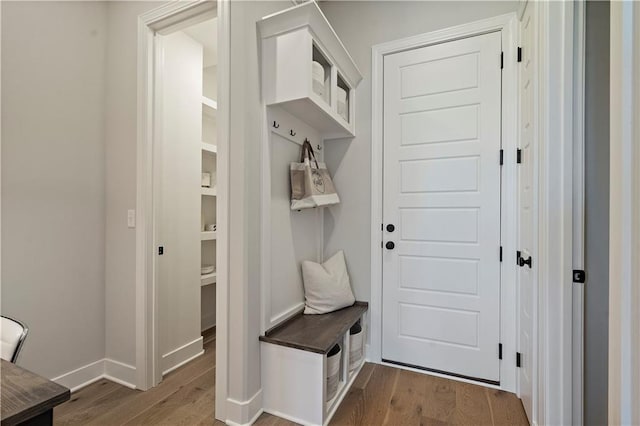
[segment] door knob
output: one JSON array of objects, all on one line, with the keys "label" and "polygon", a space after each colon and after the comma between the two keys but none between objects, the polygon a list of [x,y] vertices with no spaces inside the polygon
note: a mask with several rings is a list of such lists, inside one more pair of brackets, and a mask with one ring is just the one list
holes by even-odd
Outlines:
[{"label": "door knob", "polygon": [[519,265],[520,267],[524,267],[524,265],[528,265],[528,266],[531,270],[532,264],[532,259],[530,255],[526,260],[522,257],[519,258]]},{"label": "door knob", "polygon": [[392,224],[388,224],[386,227],[386,230],[389,232],[394,232],[395,228],[396,227]]},{"label": "door knob", "polygon": [[385,246],[388,250],[390,250],[394,249],[395,245],[394,242],[390,241],[386,243]]}]

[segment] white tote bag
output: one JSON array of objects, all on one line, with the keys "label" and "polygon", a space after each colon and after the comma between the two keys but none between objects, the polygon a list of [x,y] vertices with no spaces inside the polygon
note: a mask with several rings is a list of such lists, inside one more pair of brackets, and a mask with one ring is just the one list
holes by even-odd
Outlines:
[{"label": "white tote bag", "polygon": [[339,198],[331,178],[325,164],[317,162],[313,149],[309,141],[305,141],[302,148],[301,162],[297,163],[291,163],[290,167],[291,183],[291,210],[298,210],[336,204],[340,202]]}]

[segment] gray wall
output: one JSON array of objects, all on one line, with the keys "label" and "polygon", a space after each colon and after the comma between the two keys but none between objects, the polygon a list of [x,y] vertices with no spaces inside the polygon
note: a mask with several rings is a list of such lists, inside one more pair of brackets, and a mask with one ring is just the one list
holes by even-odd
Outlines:
[{"label": "gray wall", "polygon": [[[231,27],[230,68],[230,120],[229,139],[230,176],[229,207],[232,213],[229,218],[229,278],[228,371],[228,397],[238,401],[245,401],[254,396],[260,388],[260,348],[258,339],[261,323],[260,276],[260,214],[261,168],[260,145],[263,141],[265,120],[260,87],[259,44],[256,23],[260,18],[292,6],[289,0],[276,1],[231,1],[230,6]],[[244,419],[233,419],[240,423],[248,422],[257,409],[253,406],[241,409]]]},{"label": "gray wall", "polygon": [[518,10],[518,2],[500,1],[495,2],[475,1],[468,2],[448,1],[330,1],[321,3],[321,7],[362,73],[364,77],[356,92],[356,138],[332,141],[325,144],[325,160],[334,178],[342,204],[325,210],[325,257],[340,249],[344,250],[355,295],[360,300],[370,300],[370,252],[371,148],[371,49],[373,45],[406,37],[496,16]]},{"label": "gray wall", "polygon": [[21,361],[26,366],[51,378],[105,357],[135,366],[135,229],[127,228],[126,213],[136,205],[137,70],[137,20],[139,15],[165,3],[148,1],[106,2],[3,2],[2,7],[2,244],[2,313],[23,319],[32,327]]},{"label": "gray wall", "polygon": [[585,328],[584,421],[586,425],[607,425],[608,365],[608,313],[609,301],[608,268],[609,252],[608,248],[609,234],[609,2],[589,1],[586,4],[586,53],[585,76],[586,81],[585,104],[585,168],[586,184],[585,241],[585,260],[587,280],[585,286]]},{"label": "gray wall", "polygon": [[105,2],[3,2],[2,7],[2,288],[2,313],[25,321],[31,329],[20,360],[24,367],[51,378],[104,358],[104,248],[105,244],[104,87],[107,15]]},{"label": "gray wall", "polygon": [[127,228],[127,209],[136,209],[137,111],[137,58],[138,16],[163,4],[165,2],[139,1],[111,1],[108,5],[108,44],[107,48],[105,156],[106,168],[106,186],[105,295],[106,315],[105,319],[106,357],[131,365],[136,365],[135,303],[136,299],[135,276],[136,272],[135,235],[137,230]]}]

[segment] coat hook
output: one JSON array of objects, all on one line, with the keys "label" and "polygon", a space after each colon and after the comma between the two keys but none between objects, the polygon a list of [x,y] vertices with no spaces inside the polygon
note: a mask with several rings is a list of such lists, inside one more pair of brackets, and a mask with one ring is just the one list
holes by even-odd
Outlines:
[{"label": "coat hook", "polygon": [[297,132],[296,134],[293,130],[290,130],[290,136],[296,136]]},{"label": "coat hook", "polygon": [[273,122],[273,127],[277,129],[278,128],[280,127],[279,123],[278,125],[276,121]]},{"label": "coat hook", "polygon": [[323,150],[322,149],[322,147],[318,144],[317,143],[317,148],[315,148],[319,151]]}]

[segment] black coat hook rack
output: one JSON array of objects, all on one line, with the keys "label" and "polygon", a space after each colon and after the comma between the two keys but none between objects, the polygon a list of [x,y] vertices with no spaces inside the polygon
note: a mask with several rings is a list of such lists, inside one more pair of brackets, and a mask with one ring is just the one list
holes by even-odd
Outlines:
[{"label": "black coat hook rack", "polygon": [[275,120],[273,123],[273,127],[276,128],[276,129],[280,127],[280,126]]},{"label": "black coat hook rack", "polygon": [[290,130],[290,136],[294,137],[294,135],[295,137],[297,133],[292,130]]}]

